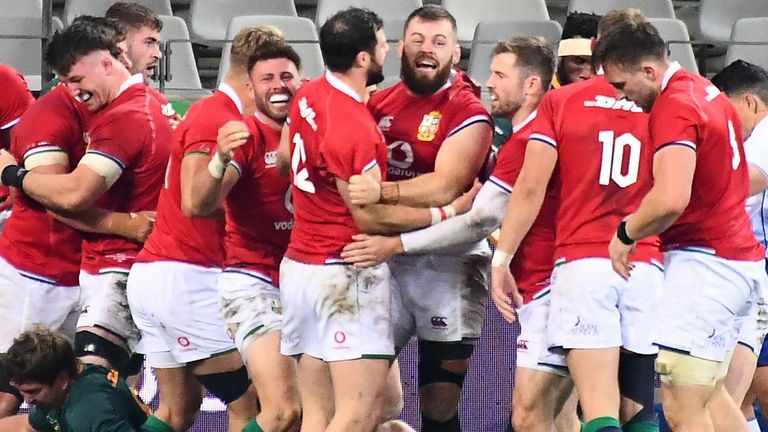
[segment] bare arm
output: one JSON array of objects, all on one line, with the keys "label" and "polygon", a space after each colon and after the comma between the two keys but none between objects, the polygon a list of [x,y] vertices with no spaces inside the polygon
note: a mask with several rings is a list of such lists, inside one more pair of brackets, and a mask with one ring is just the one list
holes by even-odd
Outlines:
[{"label": "bare arm", "polygon": [[85,164],[79,164],[72,173],[50,175],[32,171],[27,174],[23,181],[22,189],[25,194],[49,209],[70,212],[76,212],[85,210],[92,206],[99,197],[109,189],[105,178]]},{"label": "bare arm", "polygon": [[19,414],[1,419],[0,420],[0,432],[38,432],[28,423],[28,416],[25,414]]},{"label": "bare arm", "polygon": [[762,192],[768,188],[768,177],[765,172],[764,172],[756,166],[751,163],[748,164],[749,176],[749,196],[751,196]]},{"label": "bare arm", "polygon": [[687,147],[675,145],[663,148],[655,154],[653,168],[654,181],[653,186],[642,202],[637,211],[629,216],[626,221],[626,228],[628,236],[636,241],[648,236],[661,233],[671,226],[689,204],[693,178],[696,166],[696,152]]},{"label": "bare arm", "polygon": [[[181,167],[181,204],[183,212],[187,217],[201,217],[208,216],[219,208],[223,200],[239,178],[239,172],[229,163],[234,151],[247,142],[249,135],[246,124],[240,122],[230,121],[219,129],[217,140],[217,149],[212,158],[205,154],[199,153],[190,153],[184,156]],[[218,158],[218,163],[213,160]]]},{"label": "bare arm", "polygon": [[[481,169],[489,150],[491,144],[493,133],[491,126],[487,122],[473,124],[454,134],[443,142],[437,155],[434,172],[421,175],[412,179],[396,182],[399,189],[399,204],[418,207],[439,206],[445,206],[468,190]],[[388,181],[383,186],[387,187]]]}]

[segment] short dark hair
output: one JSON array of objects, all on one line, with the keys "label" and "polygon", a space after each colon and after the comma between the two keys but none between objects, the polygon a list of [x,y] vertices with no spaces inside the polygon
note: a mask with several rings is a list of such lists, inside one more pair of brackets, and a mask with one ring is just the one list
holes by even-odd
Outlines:
[{"label": "short dark hair", "polygon": [[117,60],[122,52],[114,40],[107,35],[102,27],[84,21],[78,24],[72,24],[63,32],[55,34],[46,48],[45,59],[52,69],[60,75],[68,75],[73,65],[83,57],[93,52],[102,50],[110,53]]},{"label": "short dark hair", "polygon": [[626,8],[622,9],[614,9],[603,16],[599,21],[597,29],[598,35],[602,35],[623,24],[635,24],[646,21],[646,18],[644,14],[640,9],[634,8]]},{"label": "short dark hair", "polygon": [[374,55],[377,43],[376,32],[384,26],[381,18],[373,12],[367,9],[352,7],[338,12],[329,18],[322,26],[320,32],[320,46],[324,61],[329,70],[335,72],[344,72],[351,68],[358,54],[364,51]]},{"label": "short dark hair", "polygon": [[667,58],[667,48],[657,29],[650,23],[646,21],[639,22],[623,22],[600,36],[594,54],[595,63],[604,65],[614,63],[623,66],[634,67],[639,65],[642,61],[650,59],[655,60],[663,60]]},{"label": "short dark hair", "polygon": [[451,25],[455,35],[457,31],[457,25],[455,17],[447,10],[440,5],[432,4],[427,4],[412,11],[407,18],[404,25],[403,32],[405,32],[405,30],[413,19],[418,18],[423,21],[433,22],[447,20]]},{"label": "short dark hair", "polygon": [[511,53],[516,55],[515,67],[520,67],[525,69],[527,74],[526,78],[531,75],[536,75],[540,77],[545,84],[544,89],[549,88],[549,81],[552,77],[555,65],[555,55],[552,49],[548,43],[544,38],[535,36],[516,36],[510,39],[498,42],[493,51],[494,56],[506,53]]},{"label": "short dark hair", "polygon": [[568,14],[564,23],[562,32],[561,39],[569,39],[577,37],[589,39],[590,38],[597,38],[597,29],[601,16],[593,13],[575,11]]},{"label": "short dark hair", "polygon": [[266,43],[258,47],[248,58],[247,70],[251,71],[257,62],[267,60],[283,58],[287,59],[293,62],[297,69],[297,70],[301,70],[301,61],[300,57],[294,49],[286,43],[282,42],[275,42],[273,43]]},{"label": "short dark hair", "polygon": [[150,9],[144,6],[134,3],[120,2],[116,2],[109,7],[105,13],[105,17],[116,19],[129,29],[135,31],[144,27],[148,27],[158,32],[162,30],[163,24],[157,15]]},{"label": "short dark hair", "polygon": [[737,96],[747,93],[752,93],[761,99],[764,103],[768,104],[768,72],[760,66],[741,60],[736,60],[724,68],[711,79],[712,83],[729,96]]},{"label": "short dark hair", "polygon": [[78,362],[71,344],[65,336],[41,326],[37,329],[24,332],[15,339],[2,360],[4,366],[11,382],[18,384],[33,382],[50,386],[63,371],[73,378],[78,374]]},{"label": "short dark hair", "polygon": [[115,44],[122,42],[126,36],[125,28],[120,21],[110,18],[86,15],[80,15],[74,19],[72,25],[90,25],[101,29],[107,37],[113,40]]}]

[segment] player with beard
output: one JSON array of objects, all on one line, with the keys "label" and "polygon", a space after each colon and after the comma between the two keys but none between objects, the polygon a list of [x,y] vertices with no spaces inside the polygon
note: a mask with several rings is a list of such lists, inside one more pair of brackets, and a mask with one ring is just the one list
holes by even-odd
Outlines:
[{"label": "player with beard", "polygon": [[[366,176],[354,176],[349,183],[353,204],[364,205],[376,202],[420,207],[445,206],[472,186],[488,156],[492,137],[492,120],[473,90],[452,67],[460,58],[454,17],[440,6],[427,5],[412,12],[406,21],[403,38],[398,47],[401,60],[401,83],[371,95],[369,107],[383,132],[388,146],[387,178],[377,195],[379,185]],[[415,334],[419,339],[419,381],[423,431],[459,431],[458,408],[463,381],[475,341],[479,336],[483,321],[488,275],[487,259],[490,254],[486,241],[463,244],[449,252],[395,257],[388,262],[395,282],[393,292],[393,316],[395,324],[395,345],[398,353]]]},{"label": "player with beard", "polygon": [[[0,164],[3,168],[3,183],[18,188],[30,198],[55,211],[76,212],[90,208],[97,202],[100,207],[112,211],[137,212],[155,209],[162,180],[162,168],[167,162],[171,137],[171,129],[164,117],[160,106],[148,94],[141,75],[132,76],[118,59],[122,52],[99,26],[73,26],[53,37],[46,51],[46,59],[79,101],[94,115],[88,125],[87,151],[74,170],[67,174],[45,174],[29,171],[15,165],[13,156],[6,152],[0,153]],[[85,361],[117,368],[124,366],[139,336],[127,307],[124,281],[141,245],[112,235],[86,234],[83,244],[83,256],[79,280],[83,295],[84,311],[78,319],[75,347],[77,354]]]},{"label": "player with beard", "polygon": [[[654,396],[653,366],[657,349],[653,346],[650,325],[663,275],[657,239],[649,238],[638,244],[632,260],[633,274],[622,278],[613,271],[608,253],[612,227],[638,206],[642,197],[651,187],[650,151],[645,151],[644,143],[648,142],[647,117],[634,103],[615,99],[613,89],[602,75],[549,92],[540,103],[527,146],[523,166],[510,197],[492,264],[494,302],[506,319],[514,319],[518,287],[507,267],[536,218],[545,199],[548,186],[556,175],[558,189],[555,248],[547,331],[551,364],[567,365],[576,386],[585,424],[582,430],[586,432],[633,431],[659,431],[653,410]],[[600,20],[599,35],[610,34],[619,25],[646,21],[639,10],[614,10]]]},{"label": "player with beard", "polygon": [[[151,431],[186,430],[192,425],[200,406],[203,387],[226,403],[229,415],[229,431],[240,431],[257,415],[256,391],[250,384],[247,371],[219,311],[217,284],[225,258],[225,228],[224,211],[216,204],[207,208],[206,218],[197,218],[201,193],[218,183],[227,165],[216,152],[218,129],[231,121],[242,121],[254,113],[255,108],[248,71],[249,58],[265,44],[282,43],[282,37],[270,30],[247,26],[237,34],[232,42],[230,69],[214,94],[193,104],[177,130],[171,158],[168,162],[165,187],[161,193],[156,226],[139,255],[128,282],[128,298],[134,318],[141,331],[148,364],[154,368],[161,394],[160,408],[148,422]],[[269,431],[290,427],[290,418],[279,419],[282,405],[269,405],[255,418]],[[181,314],[178,298],[187,298]]]},{"label": "player with beard", "polygon": [[[288,143],[294,204],[294,225],[287,251],[280,267],[280,291],[284,314],[281,353],[298,357],[299,384],[303,407],[302,427],[306,430],[349,431],[371,431],[385,414],[381,412],[387,376],[395,353],[392,337],[389,274],[386,264],[361,270],[345,264],[339,256],[343,248],[358,232],[400,232],[426,226],[453,213],[450,207],[429,209],[387,205],[356,205],[351,202],[348,180],[354,175],[364,173],[378,184],[386,167],[386,147],[382,136],[364,103],[367,86],[382,81],[382,65],[387,49],[381,19],[368,10],[350,8],[333,15],[320,29],[320,44],[328,69],[325,77],[304,84],[297,93],[288,115],[288,129],[281,142],[281,149]],[[466,212],[472,196],[454,201],[455,213]]]},{"label": "player with beard", "polygon": [[[521,167],[532,122],[536,117],[536,108],[549,85],[555,61],[553,52],[542,38],[520,36],[499,43],[494,50],[490,76],[487,85],[492,96],[491,108],[493,116],[504,116],[515,126],[513,134],[500,150],[495,168],[489,180],[483,186],[468,213],[427,228],[393,237],[371,236],[347,246],[342,256],[349,262],[359,266],[365,266],[384,261],[396,254],[415,254],[434,253],[447,248],[483,240],[501,224],[509,195]],[[522,332],[518,339],[517,362],[513,400],[513,422],[517,431],[551,431],[556,414],[560,411],[573,385],[560,369],[546,365],[542,354],[546,352],[546,319],[548,308],[549,278],[551,271],[554,246],[554,229],[555,192],[550,189],[537,219],[512,263],[511,270],[518,279],[521,297],[517,299],[523,306],[519,312]],[[578,431],[579,425],[574,403],[558,417],[558,431]]]},{"label": "player with beard", "polygon": [[[13,298],[13,301],[0,301],[6,322],[0,333],[0,353],[4,352],[18,334],[37,323],[62,332],[70,338],[74,337],[76,321],[81,309],[78,280],[81,258],[81,236],[76,230],[119,235],[142,243],[151,229],[152,222],[149,215],[110,212],[96,208],[76,213],[56,214],[19,192],[13,206],[14,211],[0,237],[0,298]],[[25,112],[12,133],[11,154],[24,162],[24,168],[30,171],[49,174],[63,174],[74,170],[85,151],[84,133],[90,114],[81,103],[77,102],[63,83],[43,96]],[[122,38],[119,23],[100,17],[80,16],[73,22],[72,26],[87,25],[100,26],[108,37],[118,40]],[[22,397],[17,393],[15,398],[1,397],[3,412],[10,414],[17,411]],[[0,381],[0,391],[5,391],[7,382]]]},{"label": "player with beard", "polygon": [[279,431],[289,430],[298,419],[300,411],[295,359],[280,355],[280,331],[282,324],[278,271],[280,261],[285,253],[293,223],[290,180],[278,172],[276,156],[290,103],[300,83],[300,58],[293,48],[280,41],[261,44],[248,59],[249,84],[256,107],[255,113],[244,122],[231,121],[219,129],[217,155],[226,167],[222,172],[205,172],[192,197],[191,215],[203,218],[224,204],[226,215],[225,258],[223,271],[218,280],[220,308],[230,334],[243,357],[259,397],[260,413],[252,422],[252,430]]},{"label": "player with beard", "polygon": [[554,88],[589,79],[594,74],[594,68],[592,62],[592,45],[597,35],[598,24],[601,17],[593,13],[573,12],[568,15],[564,24],[558,48],[559,61],[553,83]]},{"label": "player with beard", "polygon": [[[140,73],[144,76],[144,83],[149,86],[151,77],[157,68],[162,55],[160,48],[161,32],[163,24],[157,15],[147,7],[135,3],[117,2],[109,7],[105,13],[105,17],[117,20],[124,26],[126,32],[125,51],[130,64],[129,69],[133,75]],[[163,106],[163,112],[170,122],[173,128],[177,126],[181,119],[163,94],[150,87],[149,93]]]}]

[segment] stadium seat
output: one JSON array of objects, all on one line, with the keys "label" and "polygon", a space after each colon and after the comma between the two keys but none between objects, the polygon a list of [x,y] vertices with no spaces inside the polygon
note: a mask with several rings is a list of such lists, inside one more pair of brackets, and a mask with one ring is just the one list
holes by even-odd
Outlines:
[{"label": "stadium seat", "polygon": [[730,34],[733,27],[737,20],[741,18],[760,17],[768,17],[768,1],[764,0],[701,0],[700,4],[698,17],[701,36],[704,40],[716,41],[724,43],[730,39]]},{"label": "stadium seat", "polygon": [[568,9],[569,12],[577,11],[578,12],[590,12],[603,15],[612,10],[632,7],[642,10],[647,17],[652,18],[675,18],[673,4],[671,0],[569,0]]},{"label": "stadium seat", "polygon": [[546,5],[544,0],[443,0],[442,5],[453,14],[457,22],[458,32],[458,38],[462,45],[468,45],[473,39],[476,26],[482,21],[495,21],[502,17],[512,17],[516,21],[546,21],[550,19]]},{"label": "stadium seat", "polygon": [[[300,17],[255,15],[257,16],[238,16],[232,20],[226,34],[226,39],[232,39],[243,27],[270,25],[274,26],[281,30],[286,40],[290,42],[302,60],[302,75],[307,78],[316,78],[324,73],[324,64],[319,45],[317,31],[313,22],[307,18]],[[230,44],[228,43],[224,47],[220,63],[217,82],[221,82],[229,68]]]},{"label": "stadium seat", "polygon": [[[28,16],[4,16],[0,17],[0,36],[22,36],[11,38],[0,38],[0,63],[8,64],[23,74],[32,90],[39,90],[41,86],[42,53],[41,49],[42,27],[42,20],[41,16],[32,17]],[[63,28],[61,21],[52,16],[52,32],[59,31]]]},{"label": "stadium seat", "polygon": [[[35,17],[39,18],[42,17],[42,0],[0,0],[0,16],[5,17]],[[4,31],[2,32],[5,34],[8,32]]]},{"label": "stadium seat", "polygon": [[231,20],[237,16],[254,15],[280,15],[297,17],[297,12],[293,0],[191,0],[190,7],[190,31],[195,39],[219,40],[227,39],[227,33]]},{"label": "stadium seat", "polygon": [[385,23],[385,30],[387,26],[386,23],[392,20],[404,19],[415,9],[423,5],[422,0],[318,0],[316,14],[315,22],[319,28],[330,17],[338,11],[353,6],[367,8],[373,11],[379,15]]},{"label": "stadium seat", "polygon": [[[690,41],[689,33],[683,21],[677,19],[657,18],[649,18],[648,21],[654,25],[658,30],[662,38],[666,41]],[[698,69],[693,49],[691,44],[683,43],[672,43],[668,44],[670,60],[678,61],[684,68],[692,72],[698,72]]]},{"label": "stadium seat", "polygon": [[385,32],[387,36],[389,48],[383,67],[383,73],[385,77],[385,83],[379,87],[383,88],[396,82],[399,80],[400,70],[400,59],[397,54],[397,47],[398,43],[402,38],[405,19],[394,19],[385,23]]},{"label": "stadium seat", "polygon": [[730,40],[732,42],[763,42],[765,45],[729,45],[726,56],[725,64],[727,65],[736,60],[741,59],[759,65],[768,70],[768,17],[760,17],[758,18],[742,18],[737,21],[732,30]]},{"label": "stadium seat", "polygon": [[558,22],[551,20],[546,21],[488,21],[478,24],[474,34],[469,61],[468,71],[469,75],[481,84],[485,91],[485,83],[490,75],[489,67],[493,50],[498,41],[519,35],[534,35],[544,37],[550,44],[555,51],[563,29]]},{"label": "stadium seat", "polygon": [[[103,16],[106,10],[118,0],[67,0],[64,6],[63,18],[64,24],[69,25],[78,15],[88,15]],[[147,7],[159,15],[173,15],[170,0],[133,0],[132,3],[137,3]]]},{"label": "stadium seat", "polygon": [[191,89],[198,90],[202,88],[195,60],[190,42],[176,42],[172,40],[189,40],[189,33],[185,22],[182,18],[173,16],[159,16],[163,23],[163,28],[161,32],[161,38],[166,50],[170,49],[170,54],[163,59],[164,65],[163,69],[169,72],[165,73],[171,78],[166,81],[165,86],[168,89],[178,90],[183,89]]}]

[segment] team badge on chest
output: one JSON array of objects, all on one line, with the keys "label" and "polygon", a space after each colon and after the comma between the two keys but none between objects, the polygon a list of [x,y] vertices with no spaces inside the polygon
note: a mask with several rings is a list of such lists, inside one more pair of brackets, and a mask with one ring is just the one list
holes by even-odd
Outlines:
[{"label": "team badge on chest", "polygon": [[417,133],[417,139],[421,141],[432,141],[435,137],[439,128],[439,124],[441,116],[440,111],[432,111],[424,116],[422,121],[418,128]]}]

